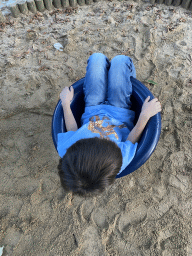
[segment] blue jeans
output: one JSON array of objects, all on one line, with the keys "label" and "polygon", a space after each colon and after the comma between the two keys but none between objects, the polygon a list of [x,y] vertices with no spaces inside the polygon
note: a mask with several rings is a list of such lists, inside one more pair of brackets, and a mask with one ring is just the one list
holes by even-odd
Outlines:
[{"label": "blue jeans", "polygon": [[136,71],[133,63],[130,57],[123,55],[117,55],[109,62],[108,58],[104,54],[100,53],[93,53],[89,58],[87,62],[86,74],[83,87],[84,93],[85,107],[107,104],[117,107],[123,108],[130,109],[131,105],[130,97],[132,93],[132,84],[129,77],[134,76],[132,77],[136,78]]}]

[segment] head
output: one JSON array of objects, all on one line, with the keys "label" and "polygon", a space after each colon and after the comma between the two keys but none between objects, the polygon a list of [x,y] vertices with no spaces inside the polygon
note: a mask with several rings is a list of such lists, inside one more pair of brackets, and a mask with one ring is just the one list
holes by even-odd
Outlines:
[{"label": "head", "polygon": [[105,188],[112,184],[115,180],[116,176],[120,170],[122,165],[122,156],[120,148],[118,147],[116,143],[107,139],[95,137],[96,138],[83,139],[79,140],[70,147],[68,149],[65,155],[61,158],[58,166],[61,183],[63,187],[66,191],[71,191],[75,194],[86,197],[97,195],[103,192]]}]

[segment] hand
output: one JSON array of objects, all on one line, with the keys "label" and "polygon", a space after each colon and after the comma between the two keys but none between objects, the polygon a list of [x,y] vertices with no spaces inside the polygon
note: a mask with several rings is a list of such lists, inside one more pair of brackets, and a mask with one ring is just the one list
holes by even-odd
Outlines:
[{"label": "hand", "polygon": [[74,96],[74,90],[73,86],[69,86],[71,87],[65,87],[60,94],[60,98],[62,102],[62,104],[69,104],[69,106]]},{"label": "hand", "polygon": [[148,96],[145,100],[142,107],[141,112],[141,114],[149,119],[151,117],[155,115],[159,112],[161,111],[161,105],[157,98],[153,99],[149,102],[150,96]]}]

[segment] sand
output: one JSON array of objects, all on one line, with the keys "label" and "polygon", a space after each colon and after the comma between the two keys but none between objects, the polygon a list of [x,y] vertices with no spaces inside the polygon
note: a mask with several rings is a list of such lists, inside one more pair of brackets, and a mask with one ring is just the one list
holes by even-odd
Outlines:
[{"label": "sand", "polygon": [[[111,2],[106,1],[76,8],[72,10],[47,11],[43,13],[24,15],[16,19],[9,15],[5,24],[1,24],[0,31],[0,166],[0,231],[0,247],[5,246],[3,255],[26,256],[77,256],[161,256],[192,255],[192,155],[191,151],[192,119],[192,14],[184,9],[159,5],[152,5],[148,2],[137,1]],[[159,142],[154,152],[144,165],[131,174],[119,179],[100,196],[86,199],[65,192],[60,184],[57,168],[59,157],[52,142],[51,131],[52,115],[63,87],[68,86],[85,75],[88,57],[95,52],[101,52],[110,59],[119,54],[129,55],[133,60],[137,71],[137,79],[144,83],[160,101],[162,105],[162,129]],[[64,51],[59,51],[54,48],[54,43],[61,43],[64,47]]]}]

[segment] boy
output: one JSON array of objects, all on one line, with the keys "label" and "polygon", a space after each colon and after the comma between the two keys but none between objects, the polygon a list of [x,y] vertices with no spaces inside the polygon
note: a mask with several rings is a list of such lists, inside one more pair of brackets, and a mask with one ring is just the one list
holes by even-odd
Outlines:
[{"label": "boy", "polygon": [[149,101],[150,97],[147,97],[144,103],[137,123],[134,128],[133,122],[135,117],[134,111],[130,110],[131,104],[130,97],[132,93],[132,85],[130,79],[131,75],[136,78],[136,72],[132,60],[127,56],[121,55],[115,56],[110,63],[108,59],[103,53],[95,53],[88,58],[85,80],[83,87],[85,98],[85,111],[81,118],[82,126],[78,129],[75,119],[70,108],[70,104],[74,95],[74,91],[73,87],[65,87],[59,96],[62,102],[67,133],[58,134],[58,144],[57,149],[61,158],[58,166],[61,183],[66,191],[70,191],[81,196],[89,196],[96,195],[104,191],[106,187],[113,183],[117,174],[122,172],[134,157],[140,137],[149,119],[156,114],[161,111],[161,105],[157,98]]}]

